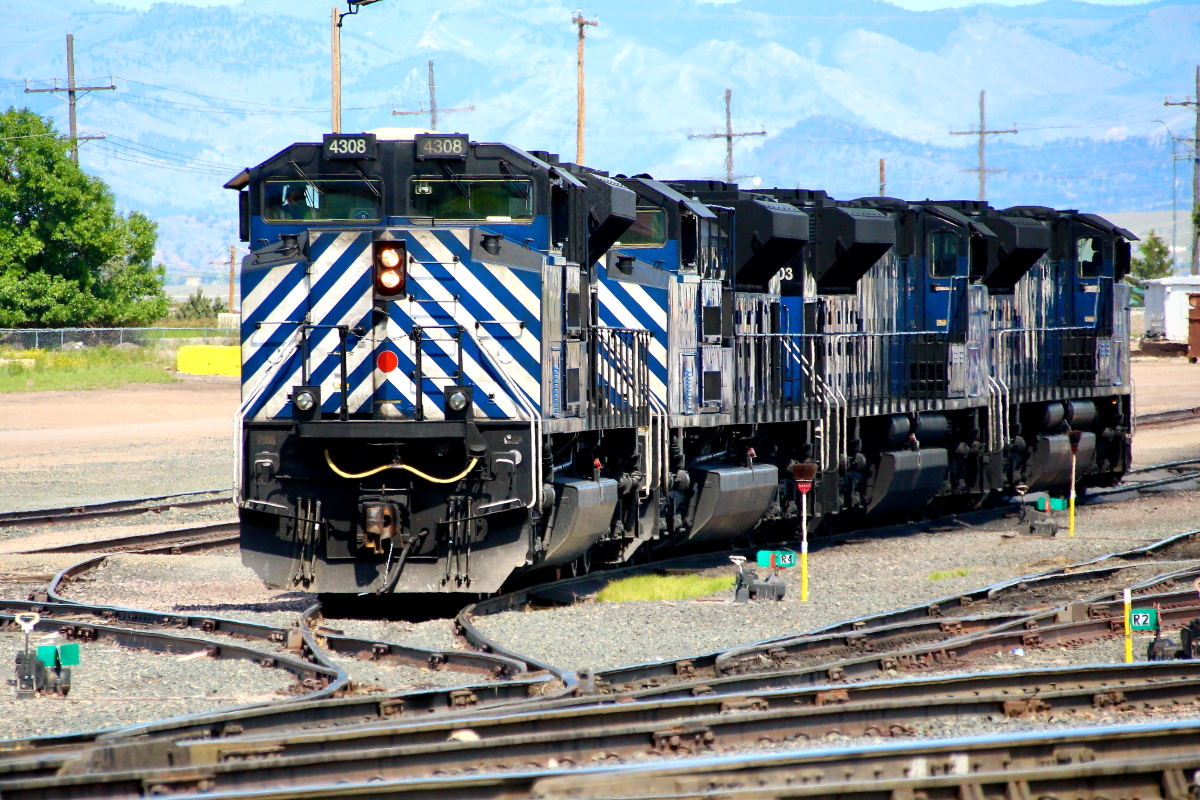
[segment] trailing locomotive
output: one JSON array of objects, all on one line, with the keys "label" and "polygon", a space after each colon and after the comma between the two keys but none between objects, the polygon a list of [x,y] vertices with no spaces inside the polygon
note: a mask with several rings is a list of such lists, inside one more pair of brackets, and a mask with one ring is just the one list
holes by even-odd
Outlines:
[{"label": "trailing locomotive", "polygon": [[999,211],[979,203],[913,203],[877,197],[842,203],[814,190],[743,191],[723,183],[612,176],[536,152],[429,132],[389,129],[293,145],[226,184],[239,192],[242,239],[254,243],[242,269],[243,402],[238,414],[236,483],[244,559],[269,585],[338,594],[494,593],[515,573],[552,566],[576,570],[627,562],[640,550],[757,535],[783,540],[794,537],[798,522],[797,476],[816,474],[809,529],[842,518],[921,513],[926,506],[967,507],[1018,489],[1066,489],[1063,455],[1078,447],[1080,485],[1112,483],[1129,467],[1128,294],[1121,285],[1132,235],[1094,216],[1029,207]]}]

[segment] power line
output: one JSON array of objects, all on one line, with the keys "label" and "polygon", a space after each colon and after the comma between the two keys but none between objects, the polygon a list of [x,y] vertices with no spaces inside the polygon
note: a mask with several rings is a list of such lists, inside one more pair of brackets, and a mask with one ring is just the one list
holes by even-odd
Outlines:
[{"label": "power line", "polygon": [[[77,93],[81,92],[85,95],[91,91],[106,90],[115,90],[111,77],[109,86],[77,86],[75,79],[74,48],[74,34],[67,34],[66,39],[67,65],[67,85],[65,89],[68,98],[69,110],[70,147],[72,160],[78,165],[78,142],[82,138],[78,136],[76,108]],[[32,89],[26,86],[25,93],[56,93],[63,90],[58,87],[57,79],[55,79],[53,88],[41,89]],[[102,136],[81,137],[85,140],[103,138]]]},{"label": "power line", "polygon": [[1188,98],[1183,101],[1164,100],[1164,106],[1173,106],[1194,107],[1196,112],[1195,123],[1195,134],[1192,140],[1194,149],[1193,176],[1192,245],[1191,275],[1200,275],[1200,64],[1196,68],[1195,88],[1196,92],[1195,99]]}]

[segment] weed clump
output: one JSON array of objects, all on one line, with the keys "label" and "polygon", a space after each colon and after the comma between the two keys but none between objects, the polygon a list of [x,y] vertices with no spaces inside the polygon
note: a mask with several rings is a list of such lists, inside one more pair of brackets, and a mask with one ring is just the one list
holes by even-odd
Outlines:
[{"label": "weed clump", "polygon": [[640,575],[614,581],[606,585],[596,596],[596,602],[623,602],[645,600],[665,601],[690,599],[709,595],[718,592],[732,589],[735,579],[733,575],[704,576],[696,575]]}]

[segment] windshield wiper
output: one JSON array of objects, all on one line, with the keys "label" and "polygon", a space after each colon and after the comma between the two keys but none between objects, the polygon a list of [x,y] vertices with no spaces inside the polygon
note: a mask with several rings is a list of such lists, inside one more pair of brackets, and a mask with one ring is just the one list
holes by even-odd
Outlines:
[{"label": "windshield wiper", "polygon": [[362,180],[380,201],[382,201],[382,195],[378,188],[375,186],[355,164],[353,167],[354,170]]},{"label": "windshield wiper", "polygon": [[297,162],[293,160],[289,160],[288,162],[302,179],[320,195],[323,196],[324,192],[315,182],[308,177],[300,167]]}]

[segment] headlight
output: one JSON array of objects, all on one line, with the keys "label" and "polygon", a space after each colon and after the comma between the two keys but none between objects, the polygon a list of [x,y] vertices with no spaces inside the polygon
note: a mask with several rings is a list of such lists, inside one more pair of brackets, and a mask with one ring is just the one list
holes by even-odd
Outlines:
[{"label": "headlight", "polygon": [[381,265],[387,269],[393,269],[400,264],[400,255],[397,249],[391,248],[381,249],[379,254]]},{"label": "headlight", "polygon": [[456,412],[462,411],[466,408],[468,401],[466,394],[461,391],[454,391],[447,397],[447,406],[451,411]]},{"label": "headlight", "polygon": [[383,297],[397,297],[403,294],[405,290],[407,265],[407,251],[404,241],[388,241],[374,242],[374,282],[377,295]]},{"label": "headlight", "polygon": [[315,399],[311,393],[304,391],[296,394],[293,399],[294,406],[301,412],[308,412],[314,407]]}]

